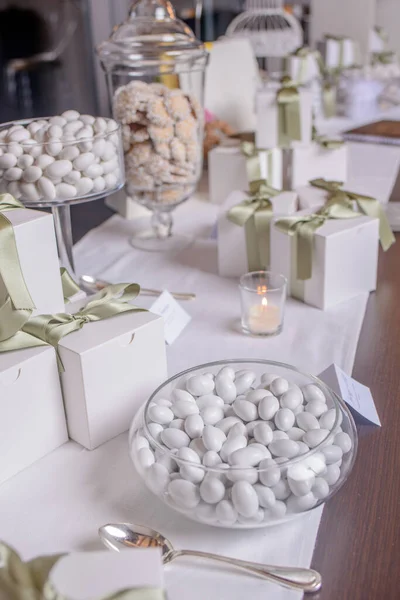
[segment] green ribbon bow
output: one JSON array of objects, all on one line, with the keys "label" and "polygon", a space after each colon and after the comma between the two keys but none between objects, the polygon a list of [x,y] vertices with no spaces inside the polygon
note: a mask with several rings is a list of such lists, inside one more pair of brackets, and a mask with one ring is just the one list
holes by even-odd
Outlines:
[{"label": "green ribbon bow", "polygon": [[270,227],[273,214],[273,207],[270,199],[281,193],[273,188],[264,180],[258,180],[250,182],[249,198],[230,209],[227,214],[228,219],[233,223],[241,227],[245,227],[246,246],[249,271],[256,271],[265,268],[269,265],[270,255]]},{"label": "green ribbon bow", "polygon": [[300,102],[300,94],[298,89],[288,76],[282,79],[282,86],[277,93],[278,117],[278,136],[279,140],[278,145],[281,147],[289,147],[292,141],[296,140],[301,141],[301,125]]},{"label": "green ribbon bow", "polygon": [[0,306],[0,342],[13,336],[26,322],[30,317],[35,307],[24,278],[22,271],[12,224],[5,214],[5,212],[24,208],[24,206],[10,194],[2,194],[0,197],[0,276],[6,289],[7,295],[6,299]]},{"label": "green ribbon bow", "polygon": [[351,207],[353,202],[357,204],[359,211],[365,215],[370,217],[379,219],[380,227],[379,225],[380,240],[383,250],[386,251],[394,244],[396,240],[389,223],[386,215],[380,203],[374,198],[342,189],[344,182],[330,181],[320,178],[310,182],[311,185],[325,190],[329,193],[329,202],[337,203]]},{"label": "green ribbon bow", "polygon": [[296,264],[295,278],[303,281],[311,279],[312,275],[313,255],[314,235],[317,230],[324,225],[328,219],[347,219],[359,217],[360,215],[347,206],[333,202],[329,202],[326,206],[315,213],[308,215],[303,215],[288,217],[278,220],[275,224],[278,229],[287,235],[294,236]]},{"label": "green ribbon bow", "polygon": [[[137,284],[117,284],[108,286],[98,294],[80,311],[73,315],[61,313],[53,315],[42,315],[31,318],[12,338],[0,342],[0,352],[6,352],[46,345],[52,345],[56,350],[61,339],[70,334],[83,328],[85,324],[110,318],[128,312],[143,312],[147,310],[128,304],[138,296],[141,287]],[[60,371],[63,371],[63,366],[59,357],[58,358]]]},{"label": "green ribbon bow", "polygon": [[396,53],[392,51],[385,51],[381,52],[376,52],[372,54],[372,65],[374,66],[379,64],[386,65],[390,65],[395,63],[396,61]]},{"label": "green ribbon bow", "polygon": [[297,85],[300,85],[306,82],[307,74],[307,65],[309,57],[314,57],[318,65],[321,77],[324,75],[325,69],[321,53],[317,50],[315,50],[305,46],[299,48],[288,56],[286,60],[290,60],[290,57],[296,57],[300,59],[300,64],[299,73],[297,79]]},{"label": "green ribbon bow", "polygon": [[62,267],[60,270],[61,279],[62,287],[64,298],[64,302],[66,303],[74,296],[82,290],[69,273],[66,268]]},{"label": "green ribbon bow", "polygon": [[[25,563],[14,550],[5,544],[0,542],[0,598],[10,600],[69,600],[57,593],[49,579],[50,572],[54,566],[63,555],[58,555],[38,558]],[[164,600],[165,596],[163,590],[158,588],[136,588],[122,591],[102,600]]]}]

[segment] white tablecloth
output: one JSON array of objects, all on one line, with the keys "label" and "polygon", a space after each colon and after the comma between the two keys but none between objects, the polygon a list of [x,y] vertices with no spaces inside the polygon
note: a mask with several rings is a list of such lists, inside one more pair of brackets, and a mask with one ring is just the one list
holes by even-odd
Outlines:
[{"label": "white tablecloth", "polygon": [[[97,528],[108,521],[126,521],[146,524],[165,533],[177,546],[219,552],[244,559],[271,563],[304,566],[310,565],[321,514],[319,509],[285,526],[245,532],[215,529],[193,523],[164,506],[145,489],[130,463],[127,450],[127,437],[125,433],[92,453],[70,442],[0,487],[0,537],[13,545],[27,558],[41,553],[98,548]],[[239,328],[239,296],[236,281],[216,276],[216,242],[209,237],[217,213],[215,207],[193,199],[177,211],[177,229],[195,234],[198,238],[195,244],[177,256],[138,252],[129,245],[129,238],[133,225],[116,216],[86,236],[75,249],[80,272],[92,273],[113,281],[139,281],[143,286],[195,292],[198,300],[183,305],[193,318],[192,322],[167,352],[170,374],[200,363],[222,358],[268,358],[297,365],[301,369],[317,374],[334,362],[351,373],[357,343],[368,296],[363,294],[324,313],[294,300],[288,301],[284,331],[280,336],[270,339],[255,339],[243,335]],[[240,600],[248,593],[254,600],[295,598],[300,595],[276,587],[255,578],[182,562],[166,568],[167,586],[171,600]]]},{"label": "white tablecloth", "polygon": [[[258,530],[232,531],[201,526],[186,519],[165,506],[147,491],[133,469],[127,452],[127,435],[123,434],[92,453],[70,442],[0,487],[0,537],[17,548],[25,558],[53,552],[100,548],[96,529],[108,521],[126,521],[146,524],[168,535],[176,546],[223,553],[247,560],[299,566],[310,566],[322,511],[318,509],[286,525]],[[280,336],[270,339],[254,339],[243,335],[239,329],[239,297],[236,281],[219,278],[216,273],[216,241],[209,239],[216,215],[216,208],[198,200],[191,200],[176,211],[177,230],[195,235],[196,242],[178,256],[138,252],[131,247],[129,240],[135,225],[116,216],[89,234],[77,245],[75,254],[79,272],[100,276],[111,281],[138,281],[145,287],[195,292],[198,300],[183,305],[193,318],[191,324],[167,351],[170,374],[200,363],[223,358],[267,358],[294,364],[301,369],[317,374],[334,362],[351,374],[357,343],[365,312],[367,295],[363,295],[323,312],[293,300],[288,301],[284,331]],[[284,600],[299,597],[298,593],[283,590],[258,579],[204,565],[184,562],[166,567],[166,582],[170,600],[240,600],[244,598]],[[394,155],[391,163],[381,148],[352,146],[350,182],[361,187],[360,192],[376,189],[386,201],[397,163]],[[345,121],[324,129],[329,131],[349,126]]]}]

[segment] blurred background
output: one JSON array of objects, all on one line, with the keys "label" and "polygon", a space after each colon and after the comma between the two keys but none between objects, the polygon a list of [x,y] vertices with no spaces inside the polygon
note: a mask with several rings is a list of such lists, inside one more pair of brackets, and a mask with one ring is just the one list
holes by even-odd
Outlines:
[{"label": "blurred background", "polygon": [[[114,25],[125,20],[133,0],[0,0],[0,122],[22,118],[58,114],[68,108],[75,108],[81,112],[95,114],[109,114],[109,109],[104,77],[92,48],[108,37]],[[173,3],[180,17],[186,21],[203,41],[211,42],[224,35],[231,21],[246,8],[246,0],[175,0]],[[391,17],[393,5],[400,2],[400,0],[374,0],[376,8],[376,25],[383,25],[390,35],[393,49],[400,51],[400,38],[397,33],[398,22],[394,23]],[[304,31],[304,45],[310,41],[310,14],[314,5],[325,0],[285,0],[285,9],[297,17]],[[372,3],[366,0],[366,5]]]},{"label": "blurred background", "polygon": [[[84,113],[97,114],[109,112],[103,76],[92,48],[109,36],[113,26],[126,18],[132,0],[0,0],[0,122],[30,117],[59,114],[66,109],[73,107]],[[187,22],[204,41],[213,41],[224,34],[231,21],[244,9],[245,0],[175,0],[174,5],[180,17]],[[306,31],[308,19],[308,2],[294,1],[288,3],[288,9],[296,11]]]}]

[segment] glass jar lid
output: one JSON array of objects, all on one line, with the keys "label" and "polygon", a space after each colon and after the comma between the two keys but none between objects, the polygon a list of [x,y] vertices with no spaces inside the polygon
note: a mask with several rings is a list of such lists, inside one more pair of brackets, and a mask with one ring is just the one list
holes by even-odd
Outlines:
[{"label": "glass jar lid", "polygon": [[129,15],[126,21],[114,28],[110,38],[99,45],[97,51],[103,66],[106,71],[127,67],[131,69],[146,69],[163,65],[170,65],[178,63],[190,63],[190,68],[196,67],[197,63],[202,69],[206,67],[208,55],[203,43],[196,38],[192,30],[182,21],[177,18],[173,7],[169,0],[136,0],[131,7]]}]

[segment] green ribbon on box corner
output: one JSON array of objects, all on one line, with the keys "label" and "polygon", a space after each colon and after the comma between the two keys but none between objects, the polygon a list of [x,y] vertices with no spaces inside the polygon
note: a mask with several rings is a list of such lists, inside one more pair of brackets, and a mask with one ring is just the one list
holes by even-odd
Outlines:
[{"label": "green ribbon on box corner", "polygon": [[69,273],[66,268],[62,267],[60,270],[61,279],[64,301],[66,303],[75,295],[82,290]]},{"label": "green ribbon on box corner", "polygon": [[[241,149],[242,153],[246,158],[246,167],[248,182],[250,183],[256,181],[263,181],[261,166],[261,158],[260,153],[262,152],[266,154],[268,165],[267,185],[270,186],[273,173],[274,162],[273,149],[267,150],[257,148],[254,142],[248,141],[241,142]],[[272,190],[272,187],[268,188]]]},{"label": "green ribbon on box corner", "polygon": [[277,220],[275,226],[282,232],[290,236],[294,236],[296,264],[295,278],[304,281],[311,279],[312,275],[314,235],[317,230],[324,225],[328,219],[349,219],[361,216],[351,208],[345,205],[334,202],[329,202],[325,207],[312,214],[287,217]]},{"label": "green ribbon on box corner", "polygon": [[334,84],[329,82],[324,82],[322,90],[322,98],[323,110],[325,118],[331,118],[336,115],[337,107],[337,89]]},{"label": "green ribbon on box corner", "polygon": [[7,294],[6,298],[0,306],[0,341],[10,338],[25,324],[32,314],[35,306],[28,289],[25,281],[21,266],[13,227],[10,221],[4,213],[8,211],[26,208],[22,204],[11,195],[7,193],[0,195],[0,276],[4,284]]},{"label": "green ribbon on box corner", "polygon": [[[128,304],[140,294],[140,286],[136,284],[114,284],[106,287],[98,294],[80,311],[75,314],[60,313],[53,315],[42,315],[30,318],[13,337],[0,342],[0,352],[6,352],[47,345],[53,346],[56,350],[61,339],[74,332],[83,328],[85,324],[111,318],[127,312],[147,312],[147,310]],[[57,354],[60,372],[64,370],[61,360]]]},{"label": "green ribbon on box corner", "polygon": [[[23,562],[17,553],[7,545],[0,541],[0,597],[9,600],[68,600],[64,596],[60,595],[55,589],[49,578],[51,570],[64,555],[57,555],[37,558],[27,562]],[[165,600],[164,590],[157,588],[147,587],[149,588],[134,588],[121,591],[100,600]]]},{"label": "green ribbon on box corner", "polygon": [[379,234],[382,248],[385,252],[397,241],[392,231],[386,215],[379,201],[374,198],[342,189],[344,184],[338,181],[330,181],[320,178],[310,182],[310,185],[326,190],[329,194],[329,203],[336,203],[351,207],[353,202],[357,204],[359,211],[365,215],[370,217],[379,219]]},{"label": "green ribbon on box corner", "polygon": [[227,218],[233,223],[241,227],[245,227],[245,232],[248,266],[250,272],[260,270],[268,266],[270,258],[270,229],[273,212],[271,198],[276,196],[281,192],[271,187],[264,179],[250,182],[249,198],[230,209],[227,214]]},{"label": "green ribbon on box corner", "polygon": [[306,80],[307,74],[307,64],[310,57],[314,57],[317,62],[321,77],[324,77],[325,69],[321,53],[317,50],[305,46],[299,48],[295,51],[288,55],[287,60],[288,60],[292,57],[296,57],[300,59],[300,66],[296,84],[299,85],[303,84]]},{"label": "green ribbon on box corner", "polygon": [[278,133],[279,147],[289,147],[291,142],[296,140],[301,142],[301,125],[300,102],[300,93],[297,87],[289,77],[285,76],[282,80],[282,86],[277,93],[278,119]]}]

